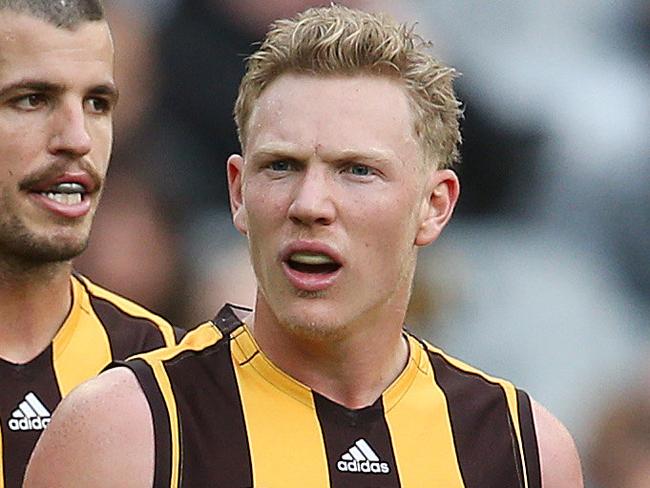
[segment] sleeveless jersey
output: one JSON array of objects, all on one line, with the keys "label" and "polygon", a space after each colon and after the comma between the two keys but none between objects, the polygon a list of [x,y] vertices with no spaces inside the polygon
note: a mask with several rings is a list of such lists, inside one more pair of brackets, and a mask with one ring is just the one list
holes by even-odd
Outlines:
[{"label": "sleeveless jersey", "polygon": [[432,487],[441,488],[541,488],[541,478],[537,443],[529,396],[508,382],[486,375],[405,332],[411,353],[405,370],[372,406],[355,410],[345,408],[289,377],[267,359],[237,315],[236,307],[227,304],[213,321],[199,326],[174,347],[137,356],[124,364],[135,373],[152,410],[155,441],[154,488],[201,487],[254,488]]},{"label": "sleeveless jersey", "polygon": [[83,276],[76,274],[71,276],[72,302],[71,310],[50,345],[35,358],[24,364],[16,364],[0,359],[0,488],[20,488],[27,463],[38,438],[49,422],[51,414],[62,398],[76,386],[96,375],[113,360],[125,359],[131,355],[168,345],[175,345],[182,332],[174,328],[163,319],[140,306],[93,283]]}]

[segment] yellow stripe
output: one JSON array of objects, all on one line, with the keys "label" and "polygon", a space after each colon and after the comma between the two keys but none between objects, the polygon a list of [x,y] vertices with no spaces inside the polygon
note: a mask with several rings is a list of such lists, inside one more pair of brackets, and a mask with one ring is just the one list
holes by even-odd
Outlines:
[{"label": "yellow stripe", "polygon": [[134,358],[140,358],[146,361],[151,367],[164,399],[169,417],[171,441],[171,469],[170,488],[177,488],[179,484],[180,460],[180,436],[176,403],[169,378],[164,368],[164,362],[185,351],[202,349],[211,345],[221,338],[221,334],[212,323],[208,322],[187,333],[181,343],[175,346],[152,351],[134,356]]},{"label": "yellow stripe", "polygon": [[72,279],[73,304],[69,315],[59,331],[53,341],[53,365],[62,398],[66,396],[71,390],[81,383],[95,376],[112,360],[109,339],[105,330],[89,303],[88,297],[80,283]]},{"label": "yellow stripe", "polygon": [[166,405],[169,416],[170,423],[171,443],[171,469],[170,488],[178,488],[179,484],[180,439],[178,421],[177,409],[175,399],[168,376],[161,362],[155,362],[151,365],[155,377],[158,383]]},{"label": "yellow stripe", "polygon": [[399,381],[407,375],[413,376],[408,392],[394,407],[386,411],[386,419],[391,436],[401,484],[405,487],[436,486],[448,488],[465,488],[458,463],[445,394],[436,383],[432,369],[428,361],[423,361],[422,346],[409,337],[412,356],[407,367]]},{"label": "yellow stripe", "polygon": [[207,322],[197,327],[186,334],[180,343],[176,345],[138,354],[131,357],[128,359],[141,358],[152,364],[157,361],[166,361],[172,359],[179,354],[186,351],[198,351],[210,346],[222,338],[221,332],[211,322]]},{"label": "yellow stripe", "polygon": [[518,411],[518,404],[515,387],[509,382],[502,379],[491,376],[467,364],[448,355],[443,351],[426,342],[428,348],[433,352],[439,354],[452,365],[464,371],[478,375],[490,382],[497,384],[502,387],[506,395],[509,410],[512,421],[515,428],[515,433],[517,438],[524,479],[524,487],[528,488],[528,477],[523,449]]},{"label": "yellow stripe", "polygon": [[132,301],[91,282],[87,277],[76,275],[73,279],[78,279],[84,283],[89,293],[98,298],[104,299],[110,302],[127,314],[134,317],[146,319],[155,324],[160,331],[167,346],[175,345],[176,341],[173,328],[166,320],[148,310],[144,307]]},{"label": "yellow stripe", "polygon": [[[231,344],[233,363],[241,395],[250,448],[253,473],[253,486],[268,488],[285,488],[289,486],[304,486],[312,488],[330,488],[326,454],[320,427],[311,395],[303,394],[309,391],[279,371],[259,352],[253,356],[247,353],[253,340],[246,332],[239,335]],[[299,402],[290,392],[302,388]],[[287,383],[294,384],[288,391],[280,388]]]}]

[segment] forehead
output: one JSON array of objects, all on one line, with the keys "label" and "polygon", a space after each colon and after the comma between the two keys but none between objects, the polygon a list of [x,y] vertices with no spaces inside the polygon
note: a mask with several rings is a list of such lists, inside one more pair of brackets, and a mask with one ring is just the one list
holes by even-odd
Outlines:
[{"label": "forehead", "polygon": [[77,80],[86,76],[110,78],[100,81],[105,82],[112,80],[113,60],[113,47],[108,24],[103,21],[83,22],[71,29],[58,28],[54,25],[29,15],[7,11],[0,11],[0,80],[7,81],[7,77],[42,78],[56,83],[59,76],[73,77]]},{"label": "forehead", "polygon": [[296,74],[285,74],[272,82],[261,94],[254,106],[249,123],[247,149],[253,150],[268,143],[286,143],[304,148],[340,150],[360,150],[375,149],[394,152],[404,158],[417,157],[419,149],[415,136],[412,110],[405,90],[400,81],[387,77],[367,75],[341,76],[320,76]]}]

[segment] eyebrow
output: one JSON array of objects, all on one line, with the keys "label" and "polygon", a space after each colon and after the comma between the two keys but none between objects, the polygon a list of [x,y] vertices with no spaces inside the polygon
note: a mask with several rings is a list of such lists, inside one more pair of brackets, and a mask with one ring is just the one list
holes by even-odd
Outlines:
[{"label": "eyebrow", "polygon": [[[0,99],[8,93],[19,90],[53,93],[61,93],[66,90],[64,85],[37,80],[20,80],[0,88]],[[116,86],[112,83],[106,83],[89,88],[88,93],[92,95],[101,95],[110,98],[113,103],[116,103],[119,97],[119,92]]]},{"label": "eyebrow", "polygon": [[116,103],[119,98],[119,91],[116,86],[112,83],[98,85],[89,90],[90,94],[106,96],[110,98]]},{"label": "eyebrow", "polygon": [[[348,149],[335,152],[332,157],[327,159],[333,161],[337,161],[352,160],[360,162],[389,162],[394,159],[391,154],[386,152],[370,149],[354,150],[356,149]],[[290,143],[271,143],[264,145],[252,153],[256,156],[267,157],[280,157],[300,159],[307,153],[298,146]]]},{"label": "eyebrow", "polygon": [[47,82],[32,80],[20,80],[0,88],[0,97],[5,95],[13,91],[22,90],[30,90],[42,92],[55,92],[62,91],[62,86]]},{"label": "eyebrow", "polygon": [[361,151],[349,150],[345,150],[340,152],[336,160],[353,160],[361,162],[389,162],[396,158],[391,158],[389,152],[380,151],[374,150],[365,150]]}]

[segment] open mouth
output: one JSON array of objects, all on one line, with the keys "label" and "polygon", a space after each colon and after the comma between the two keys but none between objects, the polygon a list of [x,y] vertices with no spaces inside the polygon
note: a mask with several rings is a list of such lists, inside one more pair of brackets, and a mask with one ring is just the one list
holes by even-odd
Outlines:
[{"label": "open mouth", "polygon": [[292,269],[301,273],[316,274],[330,274],[335,272],[341,268],[341,264],[337,262],[329,256],[321,253],[307,252],[295,252],[290,255],[286,261],[288,266]]}]

